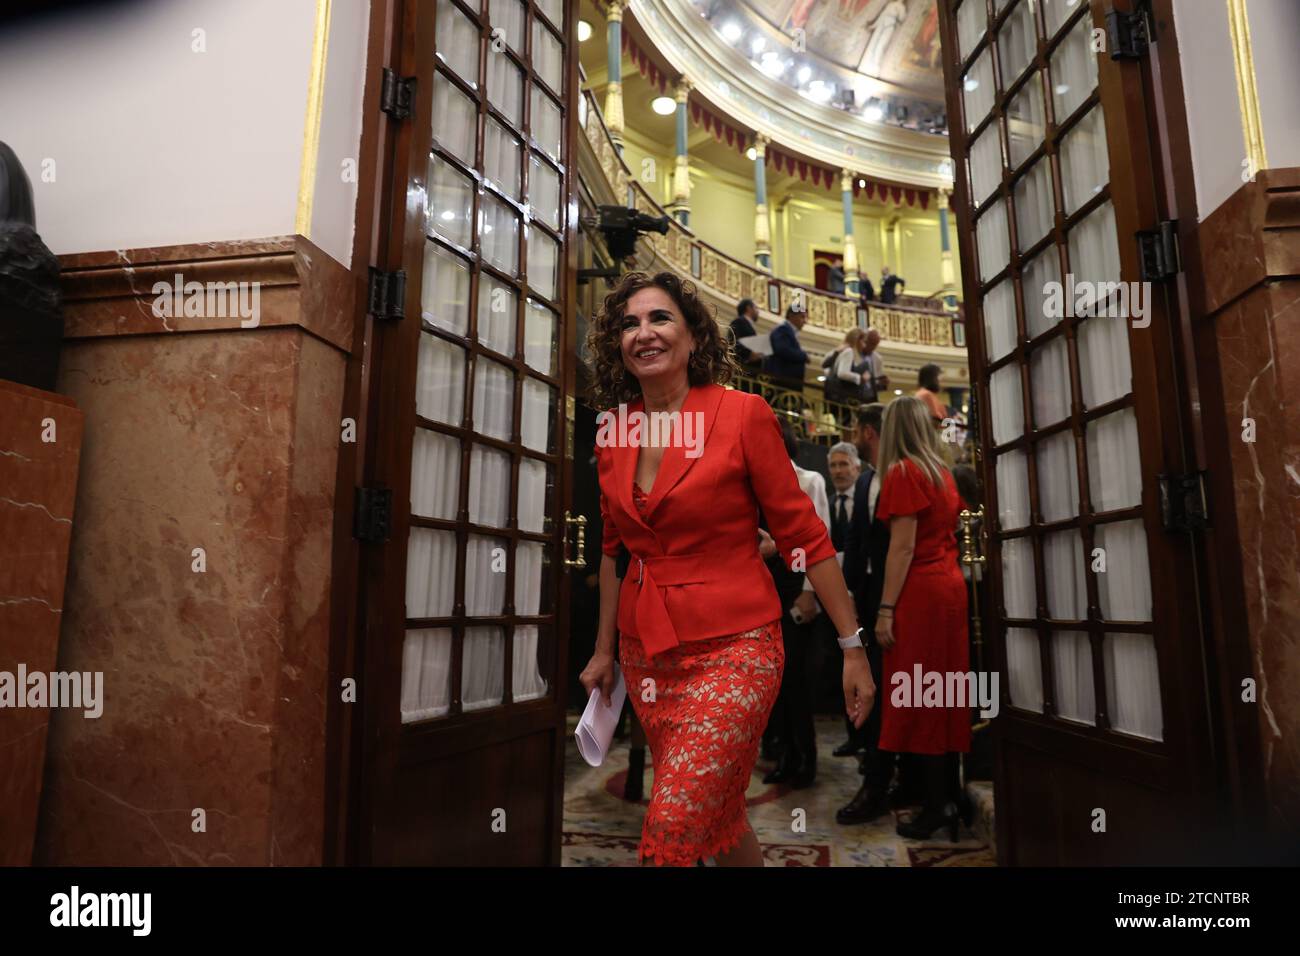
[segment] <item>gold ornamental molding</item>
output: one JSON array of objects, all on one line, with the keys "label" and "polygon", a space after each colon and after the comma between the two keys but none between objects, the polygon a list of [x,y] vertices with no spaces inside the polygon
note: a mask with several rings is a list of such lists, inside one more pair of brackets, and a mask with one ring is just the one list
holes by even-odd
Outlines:
[{"label": "gold ornamental molding", "polygon": [[1234,67],[1246,152],[1252,173],[1268,168],[1263,132],[1248,14],[1245,0],[1227,0],[1228,21],[1233,51]]},{"label": "gold ornamental molding", "polygon": [[295,233],[310,238],[322,118],[324,85],[331,14],[332,0],[317,0],[303,139],[299,189],[295,222]]}]

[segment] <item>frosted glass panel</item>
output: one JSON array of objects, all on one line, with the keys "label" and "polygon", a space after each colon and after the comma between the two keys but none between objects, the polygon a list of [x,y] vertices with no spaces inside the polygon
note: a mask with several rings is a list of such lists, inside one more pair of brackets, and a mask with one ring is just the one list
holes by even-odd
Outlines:
[{"label": "frosted glass panel", "polygon": [[462,672],[462,710],[473,711],[499,705],[504,701],[504,630],[500,627],[480,627],[466,627],[463,645]]},{"label": "frosted glass panel", "polygon": [[987,21],[985,5],[982,0],[963,0],[957,11],[957,31],[959,51],[961,59],[966,59],[974,49],[985,30]]},{"label": "frosted glass panel", "polygon": [[426,242],[421,297],[422,318],[427,322],[458,335],[465,335],[468,330],[469,302],[469,269],[462,259],[433,242]]},{"label": "frosted glass panel", "polygon": [[403,648],[401,700],[401,721],[405,723],[447,715],[450,710],[452,633],[450,627],[406,631]]},{"label": "frosted glass panel", "polygon": [[493,30],[492,37],[497,38],[515,52],[522,54],[525,48],[524,38],[525,8],[521,0],[489,0],[489,18]]},{"label": "frosted glass panel", "polygon": [[1153,636],[1149,634],[1107,633],[1103,639],[1103,659],[1110,724],[1112,729],[1153,740],[1163,740],[1163,726],[1157,654]]},{"label": "frosted glass panel", "polygon": [[1012,705],[1023,710],[1041,714],[1043,710],[1041,651],[1038,634],[1031,630],[1019,628],[1009,628],[1006,633],[1006,649],[1009,678],[1009,697]]},{"label": "frosted glass panel", "polygon": [[502,440],[510,440],[513,421],[513,390],[514,376],[510,369],[496,362],[481,357],[476,368],[473,407],[474,430],[478,433]]},{"label": "frosted glass panel", "polygon": [[1014,349],[1017,335],[1014,290],[1013,283],[1009,280],[1004,280],[988,292],[984,300],[982,308],[986,333],[987,358],[992,363]]},{"label": "frosted glass panel", "polygon": [[1094,512],[1111,511],[1140,505],[1142,484],[1136,417],[1133,409],[1127,408],[1088,423],[1086,427],[1087,450],[1091,504]]},{"label": "frosted glass panel", "polygon": [[548,467],[542,462],[525,456],[520,460],[518,510],[518,522],[520,530],[528,532],[541,533],[545,531],[545,518],[548,488]]},{"label": "frosted glass panel", "polygon": [[1074,631],[1053,632],[1053,670],[1056,711],[1061,718],[1095,726],[1096,704],[1092,665],[1091,645],[1087,633]]},{"label": "frosted glass panel", "polygon": [[421,332],[417,378],[416,401],[417,414],[431,420],[456,425],[461,425],[463,411],[465,350],[426,332]]},{"label": "frosted glass panel", "polygon": [[536,615],[541,613],[540,598],[542,587],[545,547],[542,543],[519,541],[516,551],[515,586],[515,597],[516,613],[522,615]]},{"label": "frosted glass panel", "polygon": [[1023,163],[1044,140],[1046,129],[1046,115],[1041,74],[1035,73],[1009,102],[1007,108],[1007,122],[1010,163],[1013,169]]},{"label": "frosted glass panel", "polygon": [[521,179],[522,146],[498,121],[489,116],[485,121],[484,144],[484,170],[488,178],[513,199],[522,199]]},{"label": "frosted glass panel", "polygon": [[558,160],[561,156],[561,142],[562,132],[561,111],[554,101],[534,85],[531,96],[531,132],[536,143],[553,158]]},{"label": "frosted glass panel", "polygon": [[1031,619],[1037,617],[1037,604],[1032,541],[1028,538],[1012,538],[1002,541],[1003,600],[1006,616],[1013,619]]},{"label": "frosted glass panel", "polygon": [[1048,159],[1040,159],[1032,169],[1018,180],[1013,188],[1019,249],[1024,252],[1045,235],[1053,225],[1054,211],[1050,165]]},{"label": "frosted glass panel", "polygon": [[527,246],[527,277],[530,288],[541,296],[553,300],[557,299],[557,270],[559,250],[559,244],[540,230],[530,230]]},{"label": "frosted glass panel", "polygon": [[1020,367],[1014,363],[991,373],[989,386],[993,436],[996,445],[1001,445],[1020,437],[1024,430],[1023,406],[1022,401]]},{"label": "frosted glass panel", "polygon": [[1085,620],[1087,616],[1087,598],[1082,540],[1078,529],[1045,535],[1043,541],[1044,572],[1049,616],[1055,620]]},{"label": "frosted glass panel", "polygon": [[562,47],[560,41],[536,18],[533,23],[532,38],[532,66],[555,93],[563,93]]},{"label": "frosted glass panel", "polygon": [[478,27],[449,0],[439,0],[436,18],[437,55],[452,68],[457,75],[472,87],[477,87],[480,43]]},{"label": "frosted glass panel", "polygon": [[[1107,201],[1070,230],[1068,237],[1070,268],[1076,282],[1086,281],[1090,283],[1115,283],[1119,281],[1121,270],[1113,205]],[[1114,297],[1107,294],[1114,289],[1100,286],[1094,290],[1083,290],[1095,293],[1081,298],[1076,290],[1075,299],[1080,299],[1083,307],[1076,310],[1081,315],[1088,315],[1095,300],[1113,301]]]},{"label": "frosted glass panel", "polygon": [[1058,123],[1063,123],[1088,97],[1097,84],[1097,67],[1096,56],[1091,49],[1091,20],[1085,16],[1070,32],[1054,52],[1050,60],[1050,68],[1055,115]]},{"label": "frosted glass panel", "polygon": [[512,664],[513,698],[516,702],[537,699],[545,696],[548,690],[548,685],[541,673],[539,663],[540,631],[536,625],[519,625],[514,629]]},{"label": "frosted glass panel", "polygon": [[1067,135],[1063,141],[1060,161],[1066,215],[1071,214],[1104,188],[1109,178],[1109,164],[1102,106],[1096,105]]},{"label": "frosted glass panel", "polygon": [[457,512],[461,452],[459,439],[422,428],[416,428],[413,441],[410,502],[412,514],[424,517],[454,520]]},{"label": "frosted glass panel", "polygon": [[551,386],[527,376],[524,383],[524,393],[521,429],[521,440],[524,447],[537,451],[547,453],[551,451],[550,444],[551,425],[554,419],[555,401],[555,391]]},{"label": "frosted glass panel", "polygon": [[480,244],[484,260],[513,276],[518,274],[518,240],[519,218],[505,203],[488,193],[483,193],[481,206],[482,216]]},{"label": "frosted glass panel", "polygon": [[405,604],[407,618],[445,617],[451,615],[454,601],[454,588],[456,573],[456,541],[454,532],[412,526],[409,532],[406,581]]},{"label": "frosted glass panel", "polygon": [[547,17],[553,25],[562,30],[564,29],[563,11],[562,0],[536,0],[536,5]]},{"label": "frosted glass panel", "polygon": [[1152,617],[1152,596],[1145,528],[1141,520],[1132,520],[1096,526],[1094,534],[1095,546],[1104,550],[1106,571],[1096,573],[1101,613],[1107,621],[1150,621]]},{"label": "frosted glass panel", "polygon": [[468,496],[469,520],[473,523],[498,528],[507,528],[510,487],[510,470],[511,460],[508,452],[475,443],[471,456]]},{"label": "frosted glass panel", "polygon": [[973,130],[992,108],[995,96],[991,51],[987,47],[979,56],[970,70],[963,79],[963,99],[968,133]]},{"label": "frosted glass panel", "polygon": [[1059,256],[1055,246],[1050,246],[1037,255],[1022,269],[1022,289],[1025,305],[1027,331],[1032,338],[1047,331],[1060,321],[1060,316],[1047,316],[1046,303],[1055,283],[1058,290],[1061,281]]},{"label": "frosted glass panel", "polygon": [[1079,502],[1076,455],[1074,436],[1070,430],[1052,436],[1038,443],[1035,450],[1040,506],[1043,520],[1047,522],[1066,520],[1078,516]]},{"label": "frosted glass panel", "polygon": [[1006,205],[1003,200],[997,200],[977,221],[976,226],[981,282],[987,282],[1000,272],[1009,262],[1010,250]]},{"label": "frosted glass panel", "polygon": [[450,81],[435,74],[434,84],[433,125],[434,134],[439,144],[469,166],[476,165],[475,149],[476,145],[477,105]]},{"label": "frosted glass panel", "polygon": [[1131,370],[1126,321],[1121,318],[1099,318],[1088,319],[1080,325],[1078,335],[1078,348],[1084,407],[1092,408],[1128,394],[1131,389]]},{"label": "frosted glass panel", "polygon": [[515,348],[515,332],[518,296],[514,288],[484,272],[480,274],[480,284],[478,310],[478,339],[486,346],[503,355],[513,356]]},{"label": "frosted glass panel", "polygon": [[1025,451],[1013,450],[997,456],[996,474],[999,516],[999,525],[1002,530],[1013,530],[1028,526],[1030,515],[1029,486]]},{"label": "frosted glass panel", "polygon": [[553,228],[558,230],[560,226],[560,178],[558,173],[535,154],[530,154],[530,164],[529,201],[532,214]]},{"label": "frosted glass panel", "polygon": [[985,128],[971,146],[969,163],[971,177],[973,206],[977,206],[989,197],[1002,181],[1002,158],[999,137],[999,126],[995,123]]},{"label": "frosted glass panel", "polygon": [[493,54],[488,56],[487,67],[487,84],[488,100],[506,119],[515,130],[522,126],[523,73],[508,56],[501,54]]},{"label": "frosted glass panel", "polygon": [[551,309],[534,300],[528,299],[525,319],[525,336],[524,359],[527,365],[545,374],[554,374],[555,352],[556,316]]},{"label": "frosted glass panel", "polygon": [[428,171],[427,228],[430,233],[436,233],[464,248],[469,248],[471,243],[471,220],[473,187],[471,181],[437,156],[430,157]]},{"label": "frosted glass panel", "polygon": [[1079,9],[1081,5],[1086,5],[1085,0],[1039,0],[1044,10],[1048,38],[1055,35],[1069,17]]},{"label": "frosted glass panel", "polygon": [[505,594],[507,541],[501,538],[475,534],[468,535],[465,574],[465,601],[466,613],[471,616],[488,616],[503,614]]},{"label": "frosted glass panel", "polygon": [[1071,392],[1067,344],[1063,336],[1057,335],[1033,350],[1030,357],[1030,386],[1035,428],[1042,428],[1067,418],[1070,414]]},{"label": "frosted glass panel", "polygon": [[1036,53],[1037,39],[1033,0],[1025,0],[1018,4],[999,29],[998,36],[1002,88],[1006,89],[1027,67]]}]

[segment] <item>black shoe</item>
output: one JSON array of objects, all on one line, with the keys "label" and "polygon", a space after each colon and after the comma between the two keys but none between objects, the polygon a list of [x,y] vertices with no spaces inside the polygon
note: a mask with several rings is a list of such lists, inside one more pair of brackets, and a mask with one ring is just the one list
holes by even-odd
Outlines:
[{"label": "black shoe", "polygon": [[765,775],[763,779],[763,784],[778,784],[787,782],[794,777],[799,768],[797,761],[788,758],[783,754],[776,767]]},{"label": "black shoe", "polygon": [[864,783],[849,804],[837,811],[836,822],[843,825],[859,824],[869,822],[887,813],[889,808],[883,795],[879,790]]},{"label": "black shoe", "polygon": [[816,762],[804,761],[793,774],[790,779],[790,784],[793,789],[805,789],[812,786],[815,781],[816,771]]},{"label": "black shoe", "polygon": [[928,840],[936,830],[947,828],[951,843],[958,843],[958,815],[956,807],[952,804],[948,804],[943,811],[925,809],[908,821],[897,825],[896,832],[901,837],[916,840]]},{"label": "black shoe", "polygon": [[916,788],[904,785],[894,784],[889,788],[887,796],[888,806],[892,809],[897,810],[921,805],[923,801],[923,794]]},{"label": "black shoe", "polygon": [[843,757],[852,756],[858,754],[861,748],[851,739],[846,741],[832,751],[832,755],[836,757]]},{"label": "black shoe", "polygon": [[974,805],[968,793],[961,791],[958,797],[956,806],[958,815],[965,826],[969,829],[972,827],[974,816]]}]

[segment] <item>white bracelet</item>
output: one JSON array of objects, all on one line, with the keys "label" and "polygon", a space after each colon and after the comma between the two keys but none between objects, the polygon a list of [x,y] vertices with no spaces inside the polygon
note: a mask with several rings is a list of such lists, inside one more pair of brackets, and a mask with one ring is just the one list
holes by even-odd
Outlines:
[{"label": "white bracelet", "polygon": [[856,647],[864,647],[861,638],[862,629],[860,626],[854,634],[846,637],[838,637],[837,641],[842,650],[846,650]]}]

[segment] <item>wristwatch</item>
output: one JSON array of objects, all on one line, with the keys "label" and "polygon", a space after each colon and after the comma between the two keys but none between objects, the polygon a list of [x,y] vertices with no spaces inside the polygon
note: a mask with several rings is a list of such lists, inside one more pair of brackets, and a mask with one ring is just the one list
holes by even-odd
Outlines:
[{"label": "wristwatch", "polygon": [[853,635],[837,637],[837,641],[841,649],[845,650],[857,647],[863,647],[863,643],[861,639],[862,627],[859,627]]}]

